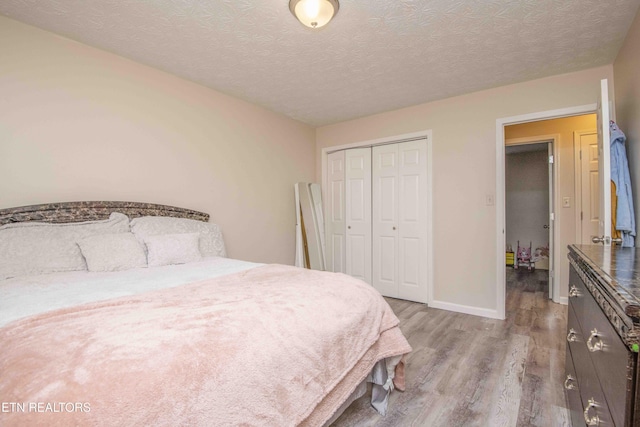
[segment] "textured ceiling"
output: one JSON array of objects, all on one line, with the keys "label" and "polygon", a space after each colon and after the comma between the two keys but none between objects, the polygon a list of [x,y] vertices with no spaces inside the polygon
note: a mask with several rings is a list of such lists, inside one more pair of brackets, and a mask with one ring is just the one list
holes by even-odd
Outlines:
[{"label": "textured ceiling", "polygon": [[612,63],[640,4],[640,0],[343,0],[334,21],[319,30],[311,30],[298,23],[289,12],[288,0],[0,0],[0,13],[18,20],[166,71],[316,126],[332,123],[493,87]]}]

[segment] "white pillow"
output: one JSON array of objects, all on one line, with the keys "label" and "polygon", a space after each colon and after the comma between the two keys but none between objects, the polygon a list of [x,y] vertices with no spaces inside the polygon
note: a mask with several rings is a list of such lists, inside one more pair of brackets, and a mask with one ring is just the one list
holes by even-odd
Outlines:
[{"label": "white pillow", "polygon": [[202,256],[199,247],[199,241],[200,237],[199,233],[184,233],[180,234],[168,234],[149,236],[145,239],[147,250],[148,267],[177,264],[182,264],[201,260]]},{"label": "white pillow", "polygon": [[129,231],[129,220],[126,215],[119,213],[112,213],[107,220],[55,224],[38,222],[28,222],[9,224],[0,227],[0,279],[35,274],[41,274],[64,271],[86,270],[86,263],[76,242],[85,237],[98,234],[122,233]]},{"label": "white pillow", "polygon": [[97,235],[86,237],[77,242],[86,261],[89,271],[95,272],[118,271],[142,267],[146,267],[147,263],[144,248],[132,233],[107,234]]},{"label": "white pillow", "polygon": [[131,222],[131,230],[141,242],[145,242],[148,237],[153,235],[170,234],[199,233],[200,237],[200,251],[202,256],[207,257],[213,256],[226,257],[226,251],[221,230],[217,224],[204,222],[196,220],[180,218],[152,216],[134,218]]}]

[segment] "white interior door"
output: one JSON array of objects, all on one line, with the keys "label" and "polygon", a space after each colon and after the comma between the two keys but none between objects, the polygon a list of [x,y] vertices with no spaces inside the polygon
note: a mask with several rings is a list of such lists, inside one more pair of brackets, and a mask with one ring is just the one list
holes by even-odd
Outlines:
[{"label": "white interior door", "polygon": [[580,186],[578,190],[580,193],[580,211],[579,234],[577,239],[578,243],[585,244],[591,244],[593,237],[599,236],[599,198],[598,151],[598,134],[596,130],[585,132],[577,132],[574,137],[575,144],[579,150],[579,169]]},{"label": "white interior door", "polygon": [[371,211],[371,147],[345,150],[345,167],[346,189],[345,207],[346,217],[346,273],[371,284],[371,266],[372,234]]},{"label": "white interior door", "polygon": [[373,228],[373,237],[372,284],[382,295],[391,297],[398,298],[398,229],[399,221],[398,217],[399,161],[398,157],[399,143],[373,147],[373,168],[372,172],[373,180],[373,208],[372,212]]},{"label": "white interior door", "polygon": [[598,142],[599,196],[599,234],[597,238],[593,243],[601,243],[607,246],[611,246],[611,205],[610,150],[610,141],[609,124],[611,117],[609,98],[608,83],[607,79],[603,79],[601,82],[600,94],[598,100],[597,118]]},{"label": "white interior door", "polygon": [[427,196],[428,192],[427,171],[427,149],[426,140],[418,140],[399,144],[399,187],[398,196],[399,200],[398,247],[398,270],[399,274],[398,283],[398,292],[399,298],[426,303],[428,298],[427,291],[427,268],[426,261],[428,257],[427,250]]},{"label": "white interior door", "polygon": [[327,155],[327,182],[328,186],[327,191],[327,220],[326,259],[328,271],[346,273],[345,258],[345,247],[346,243],[345,234],[346,230],[345,213],[345,151],[338,151]]}]

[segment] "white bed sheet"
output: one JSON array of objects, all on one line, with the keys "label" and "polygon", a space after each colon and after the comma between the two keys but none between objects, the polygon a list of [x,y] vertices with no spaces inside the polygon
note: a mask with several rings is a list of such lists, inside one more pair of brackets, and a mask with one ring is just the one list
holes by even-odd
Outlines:
[{"label": "white bed sheet", "polygon": [[83,271],[57,273],[0,280],[0,327],[18,319],[45,312],[91,302],[147,292],[153,290],[174,287],[208,278],[217,277],[246,270],[260,266],[261,264],[219,257],[210,257],[198,262],[185,264],[146,268],[138,268],[125,271],[98,273]]}]

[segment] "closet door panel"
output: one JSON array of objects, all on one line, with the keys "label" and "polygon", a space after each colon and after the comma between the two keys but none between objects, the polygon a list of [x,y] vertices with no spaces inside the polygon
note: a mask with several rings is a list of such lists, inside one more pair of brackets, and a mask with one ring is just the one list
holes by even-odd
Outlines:
[{"label": "closet door panel", "polygon": [[353,226],[352,222],[362,223],[365,218],[365,202],[364,198],[365,188],[365,183],[363,179],[359,178],[349,179],[349,186],[348,203],[350,203],[350,208],[349,223]]},{"label": "closet door panel", "polygon": [[373,243],[372,284],[383,296],[398,297],[397,279],[398,275],[398,232],[397,228],[398,220],[398,148],[396,144],[373,147],[373,168],[372,172],[373,180]]},{"label": "closet door panel", "polygon": [[400,191],[402,195],[402,205],[400,209],[400,215],[402,223],[406,225],[411,224],[411,225],[418,224],[421,218],[420,205],[420,175],[417,173],[402,173],[400,180]]},{"label": "closet door panel", "polygon": [[335,272],[345,272],[345,233],[346,229],[345,216],[345,155],[344,151],[341,151],[328,154],[328,191],[327,200],[328,204],[327,209],[327,219],[326,223],[328,240],[329,244],[326,245],[327,270]]},{"label": "closet door panel", "polygon": [[382,176],[377,179],[378,190],[377,194],[379,202],[377,205],[380,214],[378,219],[382,222],[390,224],[394,224],[397,220],[397,176]]},{"label": "closet door panel", "polygon": [[399,246],[399,259],[403,261],[399,262],[398,288],[398,298],[421,302],[427,302],[426,282],[427,242],[427,159],[426,141],[420,140],[398,144],[399,156],[399,181],[398,202],[399,216],[398,220]]},{"label": "closet door panel", "polygon": [[346,225],[346,240],[345,244],[346,254],[346,273],[363,280],[371,284],[371,148],[366,148],[345,150],[345,159],[346,195],[345,201]]},{"label": "closet door panel", "polygon": [[345,266],[344,258],[345,254],[344,247],[345,249],[345,240],[343,235],[333,235],[331,244],[332,250],[332,257],[330,258],[328,257],[330,264],[328,271],[339,272],[343,273],[346,271]]},{"label": "closet door panel", "polygon": [[401,253],[405,255],[402,261],[402,265],[400,269],[403,273],[403,282],[405,286],[417,287],[420,283],[420,266],[421,262],[419,257],[421,253],[420,246],[420,239],[414,238],[405,238],[402,239],[402,248]]},{"label": "closet door panel", "polygon": [[390,283],[395,283],[395,279],[397,274],[397,270],[396,266],[397,260],[396,238],[395,237],[383,237],[379,238],[380,244],[381,242],[380,248],[379,271],[379,275],[378,279],[383,282]]},{"label": "closet door panel", "polygon": [[350,247],[347,251],[347,270],[348,274],[367,282],[366,261],[364,255],[367,251],[364,235],[348,235],[347,240],[347,247]]}]

